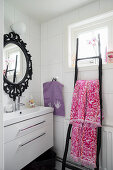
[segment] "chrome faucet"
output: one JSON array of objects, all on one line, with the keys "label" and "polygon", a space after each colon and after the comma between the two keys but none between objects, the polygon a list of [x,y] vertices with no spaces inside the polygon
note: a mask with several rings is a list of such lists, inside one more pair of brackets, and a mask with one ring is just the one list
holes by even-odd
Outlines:
[{"label": "chrome faucet", "polygon": [[20,106],[24,106],[25,104],[24,103],[20,103],[20,96],[18,96],[18,97],[15,101],[15,110],[14,108],[15,111],[20,110]]}]

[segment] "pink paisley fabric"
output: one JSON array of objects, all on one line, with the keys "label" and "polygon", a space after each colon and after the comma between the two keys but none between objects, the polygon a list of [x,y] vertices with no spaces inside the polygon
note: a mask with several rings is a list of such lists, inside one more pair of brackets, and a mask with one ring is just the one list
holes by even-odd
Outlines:
[{"label": "pink paisley fabric", "polygon": [[95,168],[96,166],[96,161],[97,141],[97,127],[101,126],[100,116],[101,116],[100,108],[99,91],[99,81],[97,80],[92,80],[88,81],[84,80],[78,80],[76,83],[75,88],[73,94],[71,110],[70,122],[72,123],[72,127],[71,146],[71,155],[76,162],[79,163],[80,163],[85,166],[89,166]]}]

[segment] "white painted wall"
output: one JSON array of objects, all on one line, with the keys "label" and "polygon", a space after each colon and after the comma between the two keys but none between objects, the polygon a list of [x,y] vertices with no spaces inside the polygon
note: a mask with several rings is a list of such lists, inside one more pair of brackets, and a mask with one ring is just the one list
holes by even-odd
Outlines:
[{"label": "white painted wall", "polygon": [[[31,18],[13,6],[9,4],[9,3],[5,1],[4,8],[4,33],[8,33],[11,31],[10,28],[11,25],[18,22],[23,22],[26,24],[26,28],[27,28],[26,32],[23,36],[22,34],[21,37],[23,40],[23,41],[27,43],[27,48],[29,51],[32,57],[33,67],[33,78],[30,82],[29,80],[29,85],[28,89],[24,92],[21,98],[21,102],[25,103],[27,99],[28,100],[29,95],[33,94],[32,95],[38,105],[40,105],[40,25],[37,21],[32,18]],[[12,99],[10,99],[8,95],[4,92],[3,97],[4,105],[8,105],[6,104],[12,103]]]},{"label": "white painted wall", "polygon": [[[3,99],[2,95],[3,89],[3,76],[1,71],[0,73],[0,170],[1,170],[5,169],[3,167]],[[3,0],[0,0],[0,57],[1,55],[0,60],[0,67],[2,71],[2,60],[3,52],[2,54],[3,50]]]},{"label": "white painted wall", "polygon": [[[74,78],[74,72],[69,70],[65,68],[66,57],[68,57],[67,53],[66,52],[67,50],[65,44],[67,43],[66,38],[66,30],[68,25],[94,16],[97,15],[113,10],[113,0],[99,0],[90,4],[75,10],[70,13],[68,13],[52,20],[41,25],[41,95],[43,90],[42,88],[42,84],[47,81],[51,81],[52,77],[54,77],[58,76],[58,81],[59,81],[64,84],[64,93],[65,111],[66,115],[63,119],[63,117],[54,116],[54,120],[55,142],[55,147],[58,154],[58,156],[62,157],[64,149],[66,130],[67,119],[69,119],[70,110],[72,97]],[[105,117],[104,124],[109,126],[113,126],[113,92],[113,68],[109,68],[111,69],[104,69],[103,72],[103,97],[104,115]],[[94,79],[98,77],[98,73],[97,70],[85,71],[83,70],[79,72],[79,79]],[[40,97],[42,97],[41,101],[43,104],[43,95]]]}]

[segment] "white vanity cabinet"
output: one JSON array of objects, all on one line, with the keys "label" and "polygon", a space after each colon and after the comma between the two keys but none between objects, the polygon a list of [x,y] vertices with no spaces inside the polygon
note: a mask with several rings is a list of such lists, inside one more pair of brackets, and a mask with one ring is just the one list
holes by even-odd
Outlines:
[{"label": "white vanity cabinet", "polygon": [[11,124],[10,123],[4,126],[4,170],[20,170],[47,150],[53,146],[53,116],[52,109],[50,113],[50,111],[48,111],[43,114],[37,112],[37,114],[30,114],[34,116],[32,116],[29,118],[28,118],[26,113],[26,120],[24,115],[24,120],[23,120],[19,122],[12,123],[10,120]]}]

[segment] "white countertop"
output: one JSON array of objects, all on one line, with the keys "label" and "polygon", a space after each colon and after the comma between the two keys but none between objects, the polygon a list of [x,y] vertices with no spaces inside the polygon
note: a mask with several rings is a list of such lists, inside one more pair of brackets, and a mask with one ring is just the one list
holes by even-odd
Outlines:
[{"label": "white countertop", "polygon": [[22,121],[33,118],[33,117],[37,117],[45,114],[51,113],[53,112],[53,108],[50,107],[38,106],[34,108],[28,108],[21,110],[19,110],[14,112],[8,113],[4,113],[3,118],[4,122],[4,126],[8,126],[12,124],[17,123],[21,121]]}]

